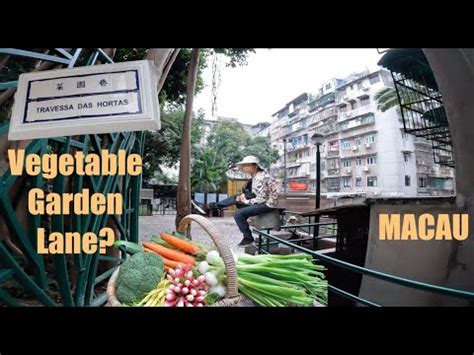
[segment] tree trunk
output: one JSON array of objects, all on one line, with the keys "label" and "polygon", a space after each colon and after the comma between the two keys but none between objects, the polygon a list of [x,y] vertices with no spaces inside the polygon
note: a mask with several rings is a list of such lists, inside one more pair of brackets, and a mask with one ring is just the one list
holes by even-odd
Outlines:
[{"label": "tree trunk", "polygon": [[182,218],[191,213],[191,184],[190,177],[191,155],[191,126],[193,102],[198,69],[200,49],[198,48],[193,48],[187,80],[186,104],[180,153],[180,157],[179,178],[177,196],[177,207],[176,226],[177,228]]}]

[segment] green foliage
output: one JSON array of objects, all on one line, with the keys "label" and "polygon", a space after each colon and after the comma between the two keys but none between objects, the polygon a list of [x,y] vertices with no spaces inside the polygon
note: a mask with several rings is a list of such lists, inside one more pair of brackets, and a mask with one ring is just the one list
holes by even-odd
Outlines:
[{"label": "green foliage", "polygon": [[270,164],[276,162],[278,158],[278,152],[272,149],[268,138],[260,137],[252,138],[239,122],[231,121],[224,121],[218,123],[211,132],[208,138],[208,145],[213,147],[223,156],[227,163],[227,167],[230,168],[247,155],[254,155],[259,158],[263,166],[267,168]]},{"label": "green foliage", "polygon": [[376,93],[374,97],[377,102],[377,109],[382,112],[384,112],[394,107],[396,107],[399,111],[399,105],[400,105],[397,94],[395,89],[391,88],[386,88]]},{"label": "green foliage", "polygon": [[226,160],[228,169],[231,167],[243,158],[243,149],[250,144],[251,138],[240,123],[235,121],[223,121],[216,124],[208,137],[208,144],[216,149]]},{"label": "green foliage", "polygon": [[191,183],[194,191],[197,191],[206,193],[218,191],[220,185],[225,179],[225,173],[227,170],[227,165],[223,155],[215,148],[211,146],[206,146],[206,147],[195,149],[193,162]]},{"label": "green foliage", "polygon": [[244,148],[243,153],[244,156],[251,155],[257,156],[259,159],[261,164],[266,168],[277,161],[279,157],[279,153],[271,147],[270,139],[265,137],[256,137],[251,140],[249,145]]},{"label": "green foliage", "polygon": [[[147,131],[145,145],[143,161],[143,179],[146,180],[154,176],[157,171],[161,173],[160,169],[160,165],[164,165],[169,167],[173,167],[179,161],[184,113],[183,109],[175,109],[168,112],[162,112],[161,116],[162,124],[162,128],[158,131]],[[198,143],[201,137],[202,117],[202,112],[192,120],[191,131],[191,143],[193,147]]]}]

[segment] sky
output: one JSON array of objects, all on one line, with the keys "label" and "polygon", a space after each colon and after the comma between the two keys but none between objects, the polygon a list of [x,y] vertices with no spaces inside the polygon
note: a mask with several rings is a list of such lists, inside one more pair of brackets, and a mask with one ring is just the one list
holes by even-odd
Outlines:
[{"label": "sky", "polygon": [[[240,122],[250,124],[264,121],[271,122],[271,115],[282,108],[290,101],[305,92],[316,93],[322,83],[331,78],[342,78],[354,72],[359,72],[368,69],[372,71],[378,69],[377,63],[381,56],[375,48],[367,49],[315,49],[304,48],[300,49],[258,49],[247,57],[248,65],[234,68],[226,68],[224,64],[225,58],[221,58],[220,73],[221,80],[217,95],[217,116],[237,118]],[[203,109],[207,119],[212,119],[212,63],[209,59],[209,63],[203,74],[206,87],[196,97],[194,101],[194,110]]]}]

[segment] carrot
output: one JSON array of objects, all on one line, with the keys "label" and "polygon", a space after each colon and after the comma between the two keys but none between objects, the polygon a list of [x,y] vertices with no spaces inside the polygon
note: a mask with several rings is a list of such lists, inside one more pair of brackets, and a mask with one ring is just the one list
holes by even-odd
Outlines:
[{"label": "carrot", "polygon": [[182,265],[182,266],[186,265],[185,263],[176,261],[174,260],[168,259],[162,256],[158,253],[157,252],[145,247],[144,248],[145,252],[149,253],[153,253],[158,255],[162,258],[164,265],[165,271],[168,271],[169,268],[171,268],[175,269],[178,265]]},{"label": "carrot", "polygon": [[165,267],[171,268],[175,269],[178,265],[184,266],[185,264],[186,263],[179,262],[165,258],[166,257],[161,256],[162,259],[164,263]]},{"label": "carrot", "polygon": [[196,261],[193,257],[182,252],[175,250],[170,249],[158,244],[153,243],[149,242],[142,242],[143,246],[157,253],[161,256],[175,261],[181,262],[185,264],[189,264],[194,265]]},{"label": "carrot", "polygon": [[197,246],[192,243],[163,232],[159,234],[161,235],[160,236],[163,240],[177,248],[189,254],[196,254],[199,250]]}]

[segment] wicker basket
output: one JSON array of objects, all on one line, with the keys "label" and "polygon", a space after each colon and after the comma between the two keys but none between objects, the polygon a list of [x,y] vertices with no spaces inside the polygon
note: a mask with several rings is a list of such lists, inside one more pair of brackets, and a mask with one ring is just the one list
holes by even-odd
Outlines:
[{"label": "wicker basket", "polygon": [[[225,297],[212,305],[215,307],[252,307],[256,306],[246,297],[238,292],[237,274],[237,270],[233,256],[230,249],[224,241],[221,235],[215,226],[209,220],[204,217],[199,215],[191,214],[182,219],[178,228],[181,233],[186,233],[188,227],[193,221],[200,225],[208,234],[211,238],[224,262],[226,270],[227,282],[227,292]],[[108,302],[107,306],[116,307],[123,306],[116,296],[116,283],[119,272],[119,268],[118,267],[111,277],[108,283],[107,290]]]}]

